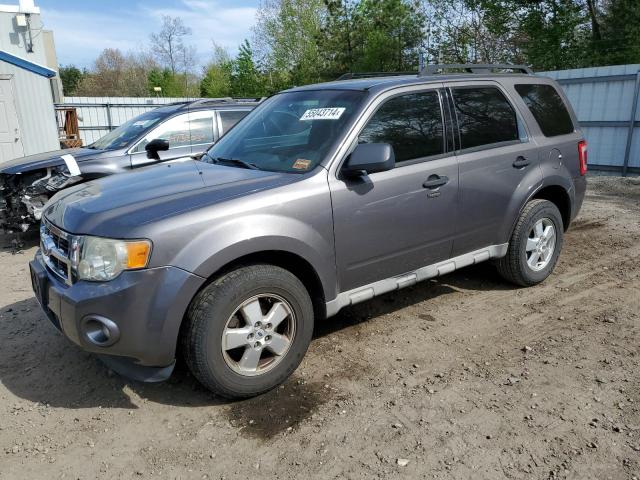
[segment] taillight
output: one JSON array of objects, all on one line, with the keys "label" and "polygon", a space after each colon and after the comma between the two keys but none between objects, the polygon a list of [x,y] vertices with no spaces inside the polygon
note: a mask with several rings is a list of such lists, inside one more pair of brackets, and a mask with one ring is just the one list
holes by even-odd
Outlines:
[{"label": "taillight", "polygon": [[583,176],[587,173],[587,142],[583,140],[578,143],[578,149],[579,163],[580,175]]}]

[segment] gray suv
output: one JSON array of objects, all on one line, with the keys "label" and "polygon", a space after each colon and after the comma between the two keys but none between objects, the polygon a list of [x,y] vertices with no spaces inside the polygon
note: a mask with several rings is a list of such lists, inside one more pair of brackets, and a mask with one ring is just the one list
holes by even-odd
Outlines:
[{"label": "gray suv", "polygon": [[586,186],[586,143],[565,97],[553,80],[524,73],[494,73],[492,66],[462,66],[471,73],[435,73],[432,67],[419,75],[360,79],[305,86],[284,91],[264,101],[206,153],[202,160],[169,163],[72,187],[57,194],[46,206],[41,225],[41,246],[30,266],[34,291],[51,322],[81,348],[99,354],[116,371],[135,379],[158,382],[170,376],[179,349],[197,380],[218,395],[237,398],[258,395],[285,381],[299,365],[311,341],[314,322],[330,317],[345,307],[492,258],[503,277],[521,287],[539,284],[554,270],[563,242],[563,234],[580,209]]}]

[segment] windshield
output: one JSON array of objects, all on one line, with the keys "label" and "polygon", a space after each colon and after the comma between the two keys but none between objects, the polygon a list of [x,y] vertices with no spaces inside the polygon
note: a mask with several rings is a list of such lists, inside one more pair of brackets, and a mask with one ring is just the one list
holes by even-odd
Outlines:
[{"label": "windshield", "polygon": [[162,111],[152,110],[130,120],[124,123],[89,146],[89,148],[104,150],[112,150],[126,147],[143,134],[150,128],[155,125],[167,116],[166,111]]},{"label": "windshield", "polygon": [[273,96],[242,120],[208,151],[202,160],[211,163],[219,163],[232,166],[282,172],[290,172],[303,173],[311,170],[323,160],[357,110],[366,94],[360,91],[336,90],[287,92]]}]

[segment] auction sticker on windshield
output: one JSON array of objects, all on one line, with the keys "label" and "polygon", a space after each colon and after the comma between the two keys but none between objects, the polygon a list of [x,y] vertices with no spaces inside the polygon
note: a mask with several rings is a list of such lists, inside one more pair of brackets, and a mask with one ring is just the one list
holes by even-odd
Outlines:
[{"label": "auction sticker on windshield", "polygon": [[300,119],[301,121],[322,120],[336,120],[340,118],[345,111],[345,107],[334,107],[332,108],[319,108],[311,109],[307,109]]}]

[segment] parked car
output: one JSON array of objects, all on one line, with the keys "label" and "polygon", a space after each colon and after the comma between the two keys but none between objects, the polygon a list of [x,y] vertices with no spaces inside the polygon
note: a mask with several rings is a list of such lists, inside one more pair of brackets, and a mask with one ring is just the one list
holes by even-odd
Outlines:
[{"label": "parked car", "polygon": [[345,307],[492,258],[503,277],[521,287],[539,284],[553,271],[563,244],[563,234],[581,207],[586,187],[586,144],[567,100],[554,80],[527,74],[491,73],[487,67],[481,73],[367,78],[294,88],[272,96],[253,111],[199,160],[160,165],[124,176],[113,176],[70,188],[57,194],[45,209],[41,229],[41,249],[30,264],[34,291],[51,322],[82,349],[100,354],[115,370],[130,377],[150,381],[165,379],[171,373],[179,344],[194,377],[218,395],[237,398],[260,394],[283,382],[298,366],[309,346],[315,322],[330,317]]},{"label": "parked car", "polygon": [[176,103],[156,108],[128,121],[87,147],[54,151],[20,158],[0,164],[0,230],[24,232],[39,222],[45,204],[54,193],[75,184],[156,163],[187,156],[201,154],[258,104],[258,100],[205,99],[195,101]]}]

